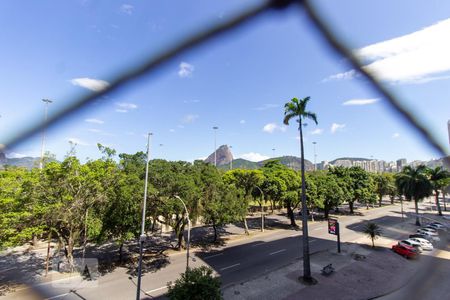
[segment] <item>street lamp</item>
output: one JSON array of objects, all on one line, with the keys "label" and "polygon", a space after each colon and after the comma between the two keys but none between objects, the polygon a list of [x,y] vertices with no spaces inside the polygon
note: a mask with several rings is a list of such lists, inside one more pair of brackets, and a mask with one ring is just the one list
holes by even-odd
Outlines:
[{"label": "street lamp", "polygon": [[275,150],[277,149],[273,148],[272,147],[272,151],[273,155],[272,153],[272,158],[275,158]]},{"label": "street lamp", "polygon": [[218,127],[216,126],[213,127],[214,133],[214,164],[216,168],[217,166],[217,155],[216,150],[217,152],[216,141],[216,134]]},{"label": "street lamp", "polygon": [[43,131],[42,133],[41,152],[41,156],[40,160],[39,167],[42,171],[43,168],[44,153],[45,141],[45,134],[47,123],[48,108],[48,104],[54,102],[48,99],[42,99],[42,100],[45,104],[44,123]]},{"label": "street lamp", "polygon": [[318,170],[316,168],[316,157],[317,159],[316,150],[316,146],[317,142],[314,141],[313,143],[314,151],[314,171]]},{"label": "street lamp", "polygon": [[264,232],[264,220],[263,207],[263,203],[262,203],[264,200],[264,194],[261,188],[260,187],[255,185],[255,186],[260,192],[262,196],[261,203],[261,232]]},{"label": "street lamp", "polygon": [[147,158],[146,163],[145,180],[144,189],[143,206],[142,211],[141,230],[141,234],[139,240],[139,256],[138,271],[137,288],[136,299],[139,300],[140,298],[141,277],[142,271],[143,244],[146,238],[145,231],[145,225],[146,203],[147,198],[148,180],[148,171],[150,156],[150,142],[152,133],[148,133],[147,139]]},{"label": "street lamp", "polygon": [[188,222],[188,229],[187,240],[186,251],[187,249],[186,271],[188,271],[189,267],[189,257],[190,239],[191,221],[190,222],[189,214],[188,210],[183,200],[177,195],[174,196],[174,197],[182,202],[183,205],[186,213],[186,215]]},{"label": "street lamp", "polygon": [[233,166],[232,168],[233,156],[232,154],[231,151],[232,147],[233,148],[231,145],[229,146],[231,155],[232,156],[230,161],[230,170],[232,170]]}]

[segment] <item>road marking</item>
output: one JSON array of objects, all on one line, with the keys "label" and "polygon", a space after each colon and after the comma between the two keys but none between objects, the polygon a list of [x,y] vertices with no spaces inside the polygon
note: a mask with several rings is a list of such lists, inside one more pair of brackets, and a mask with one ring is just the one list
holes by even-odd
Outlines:
[{"label": "road marking", "polygon": [[144,292],[146,293],[150,293],[165,289],[166,289],[170,286],[165,286],[151,290]]},{"label": "road marking", "polygon": [[272,255],[286,251],[286,249],[282,249],[277,251],[276,251],[269,254],[270,255]]},{"label": "road marking", "polygon": [[309,240],[309,244],[310,243],[317,241],[317,239],[313,239]]},{"label": "road marking", "polygon": [[221,268],[220,271],[224,271],[224,270],[232,268],[240,265],[240,263],[238,263],[227,267]]},{"label": "road marking", "polygon": [[17,269],[13,267],[12,268],[8,268],[6,269],[0,270],[0,273],[6,272],[10,270]]},{"label": "road marking", "polygon": [[265,242],[262,242],[255,244],[250,247],[255,247],[260,245],[265,244]]},{"label": "road marking", "polygon": [[49,298],[45,298],[44,300],[49,300],[58,298],[63,297],[71,293],[69,292],[67,293],[66,293],[54,296]]},{"label": "road marking", "polygon": [[205,257],[204,258],[205,260],[211,258],[223,255],[225,253],[221,253],[213,255]]},{"label": "road marking", "polygon": [[295,237],[300,235],[298,234],[294,234],[290,235],[290,237]]}]

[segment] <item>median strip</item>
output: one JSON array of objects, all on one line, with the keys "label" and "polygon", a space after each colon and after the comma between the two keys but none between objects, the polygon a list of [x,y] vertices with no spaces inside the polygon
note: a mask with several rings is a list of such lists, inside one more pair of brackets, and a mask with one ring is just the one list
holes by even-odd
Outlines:
[{"label": "median strip", "polygon": [[286,249],[283,249],[276,251],[269,254],[270,255],[272,255],[280,253],[286,251]]},{"label": "median strip", "polygon": [[220,271],[224,271],[224,270],[232,268],[240,265],[240,263],[238,263],[227,267],[221,268]]}]

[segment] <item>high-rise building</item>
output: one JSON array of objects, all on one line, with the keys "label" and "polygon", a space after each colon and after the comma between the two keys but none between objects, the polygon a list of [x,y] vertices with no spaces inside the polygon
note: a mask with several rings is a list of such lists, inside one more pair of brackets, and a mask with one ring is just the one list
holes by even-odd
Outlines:
[{"label": "high-rise building", "polygon": [[400,172],[402,171],[403,167],[407,165],[407,160],[405,159],[399,159],[396,161],[397,165],[397,171]]}]

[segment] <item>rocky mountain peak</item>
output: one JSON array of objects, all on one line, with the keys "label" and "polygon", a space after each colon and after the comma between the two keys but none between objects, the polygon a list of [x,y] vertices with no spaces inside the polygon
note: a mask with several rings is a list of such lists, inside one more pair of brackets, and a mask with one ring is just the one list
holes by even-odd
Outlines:
[{"label": "rocky mountain peak", "polygon": [[[217,166],[228,164],[233,160],[233,156],[230,149],[227,145],[222,145],[216,150],[216,154]],[[214,164],[214,151],[213,153],[209,155],[205,162],[209,163]]]}]

